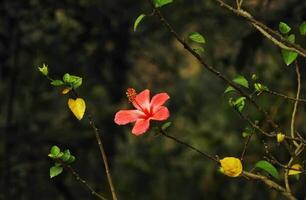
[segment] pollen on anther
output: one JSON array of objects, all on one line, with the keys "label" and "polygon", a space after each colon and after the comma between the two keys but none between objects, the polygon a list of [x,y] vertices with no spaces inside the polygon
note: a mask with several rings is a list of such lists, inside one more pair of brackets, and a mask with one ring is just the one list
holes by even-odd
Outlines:
[{"label": "pollen on anther", "polygon": [[137,95],[136,90],[133,88],[128,88],[126,92],[126,94],[130,102],[132,103],[135,99]]}]

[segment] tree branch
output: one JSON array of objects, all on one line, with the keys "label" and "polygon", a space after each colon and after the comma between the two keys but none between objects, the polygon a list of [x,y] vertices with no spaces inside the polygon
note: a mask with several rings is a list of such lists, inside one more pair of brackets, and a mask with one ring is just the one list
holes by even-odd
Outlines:
[{"label": "tree branch", "polygon": [[256,103],[254,99],[241,89],[237,86],[229,79],[220,72],[213,67],[207,64],[206,63],[201,56],[194,51],[193,50],[178,34],[172,27],[164,17],[160,11],[159,9],[155,8],[154,4],[152,0],[148,0],[152,7],[156,16],[158,17],[160,21],[176,39],[176,40],[182,44],[184,48],[198,60],[202,65],[205,68],[218,77],[226,83],[231,86],[243,96],[245,96],[255,107],[257,109],[262,113],[263,113],[268,123],[275,129],[279,128],[278,127],[278,126],[272,119],[269,115],[266,110],[265,110]]}]

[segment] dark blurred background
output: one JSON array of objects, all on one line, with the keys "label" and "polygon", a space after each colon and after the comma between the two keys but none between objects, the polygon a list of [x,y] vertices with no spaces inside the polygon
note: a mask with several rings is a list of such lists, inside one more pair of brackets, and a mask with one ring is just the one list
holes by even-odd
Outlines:
[{"label": "dark blurred background", "polygon": [[[0,199],[9,200],[18,200],[41,199],[46,200],[95,199],[88,191],[67,172],[53,179],[49,179],[49,168],[53,163],[47,156],[51,146],[55,144],[64,149],[68,147],[77,158],[73,166],[96,190],[110,196],[102,163],[94,135],[86,119],[78,122],[67,107],[67,97],[61,95],[59,88],[53,88],[36,68],[44,63],[48,64],[51,76],[60,78],[66,72],[83,77],[83,84],[78,91],[85,100],[102,134],[111,165],[111,170],[116,188],[120,199],[162,200],[203,199],[283,199],[280,195],[259,183],[248,181],[242,178],[230,179],[219,173],[214,163],[163,137],[157,137],[151,132],[137,138],[129,133],[131,126],[117,126],[113,121],[115,112],[121,109],[131,107],[125,96],[125,88],[133,87],[140,91],[148,87],[153,94],[164,91],[170,94],[171,98],[167,105],[171,112],[172,125],[169,130],[171,134],[211,154],[217,154],[221,157],[233,155],[239,157],[243,148],[244,138],[240,135],[247,126],[228,104],[228,97],[223,94],[226,85],[201,67],[161,25],[155,17],[145,18],[135,34],[132,29],[134,21],[139,14],[151,12],[150,6],[144,1],[120,0],[64,0],[58,1],[44,0],[2,0],[0,4],[0,109]],[[242,19],[222,8],[213,0],[176,0],[173,4],[163,7],[162,11],[182,37],[186,37],[191,32],[196,31],[202,33],[206,39],[204,59],[231,78],[238,74],[242,74],[250,79],[252,73],[256,73],[262,82],[270,88],[293,96],[296,85],[294,67],[286,67],[281,59],[280,50]],[[298,33],[298,26],[306,17],[306,2],[299,0],[245,0],[244,7],[258,19],[276,30],[280,21],[284,21],[292,27],[294,33]],[[292,104],[279,98],[264,95],[257,98],[260,104],[267,109],[285,132],[289,129]],[[263,140],[271,146],[271,150],[284,163],[290,157],[283,148],[272,141],[259,136],[252,139],[246,158],[245,169],[250,170],[264,155]],[[294,179],[290,179],[295,186],[293,190],[301,200],[305,198],[305,177],[301,177],[299,183]],[[304,129],[305,105],[298,112],[297,127],[302,134]],[[257,119],[264,125],[262,116],[247,103],[245,111],[253,119]],[[305,74],[305,60],[300,59],[303,85]],[[305,39],[298,34],[295,39],[305,48]],[[306,90],[302,87],[302,97]],[[234,4],[234,0],[228,2]]]}]

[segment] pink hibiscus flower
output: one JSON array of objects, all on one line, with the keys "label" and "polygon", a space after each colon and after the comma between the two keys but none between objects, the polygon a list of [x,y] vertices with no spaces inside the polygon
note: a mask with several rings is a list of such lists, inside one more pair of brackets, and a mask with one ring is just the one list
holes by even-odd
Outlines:
[{"label": "pink hibiscus flower", "polygon": [[150,90],[147,89],[138,94],[136,92],[133,88],[129,88],[126,93],[128,97],[130,102],[133,104],[136,109],[134,110],[121,110],[116,113],[114,120],[116,124],[120,125],[124,125],[130,123],[135,123],[132,132],[135,135],[140,135],[146,132],[149,128],[150,124],[150,120],[155,120],[160,121],[165,120],[170,116],[168,108],[162,105],[171,97],[166,93],[161,93],[157,94],[150,100]]}]

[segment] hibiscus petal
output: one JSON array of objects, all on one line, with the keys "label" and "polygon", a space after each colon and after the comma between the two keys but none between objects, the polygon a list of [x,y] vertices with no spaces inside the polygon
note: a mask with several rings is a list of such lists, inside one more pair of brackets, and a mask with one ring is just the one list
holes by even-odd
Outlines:
[{"label": "hibiscus petal", "polygon": [[144,115],[141,111],[137,110],[121,110],[116,113],[115,118],[114,120],[116,124],[120,125],[124,125],[128,123],[134,122],[138,119],[144,116]]},{"label": "hibiscus petal", "polygon": [[139,110],[146,110],[148,111],[150,107],[150,91],[147,89],[143,91],[136,96],[133,102],[133,105]]},{"label": "hibiscus petal", "polygon": [[163,120],[166,120],[170,115],[168,108],[163,106],[160,106],[157,111],[153,113],[153,116],[149,119],[161,121]]},{"label": "hibiscus petal", "polygon": [[135,124],[132,130],[132,133],[137,136],[138,136],[146,132],[149,128],[150,123],[148,122],[151,120],[147,119],[138,119]]},{"label": "hibiscus petal", "polygon": [[150,104],[151,105],[151,109],[154,109],[154,107],[158,107],[161,106],[170,98],[168,94],[166,93],[161,93],[157,94],[154,96],[153,97]]}]

